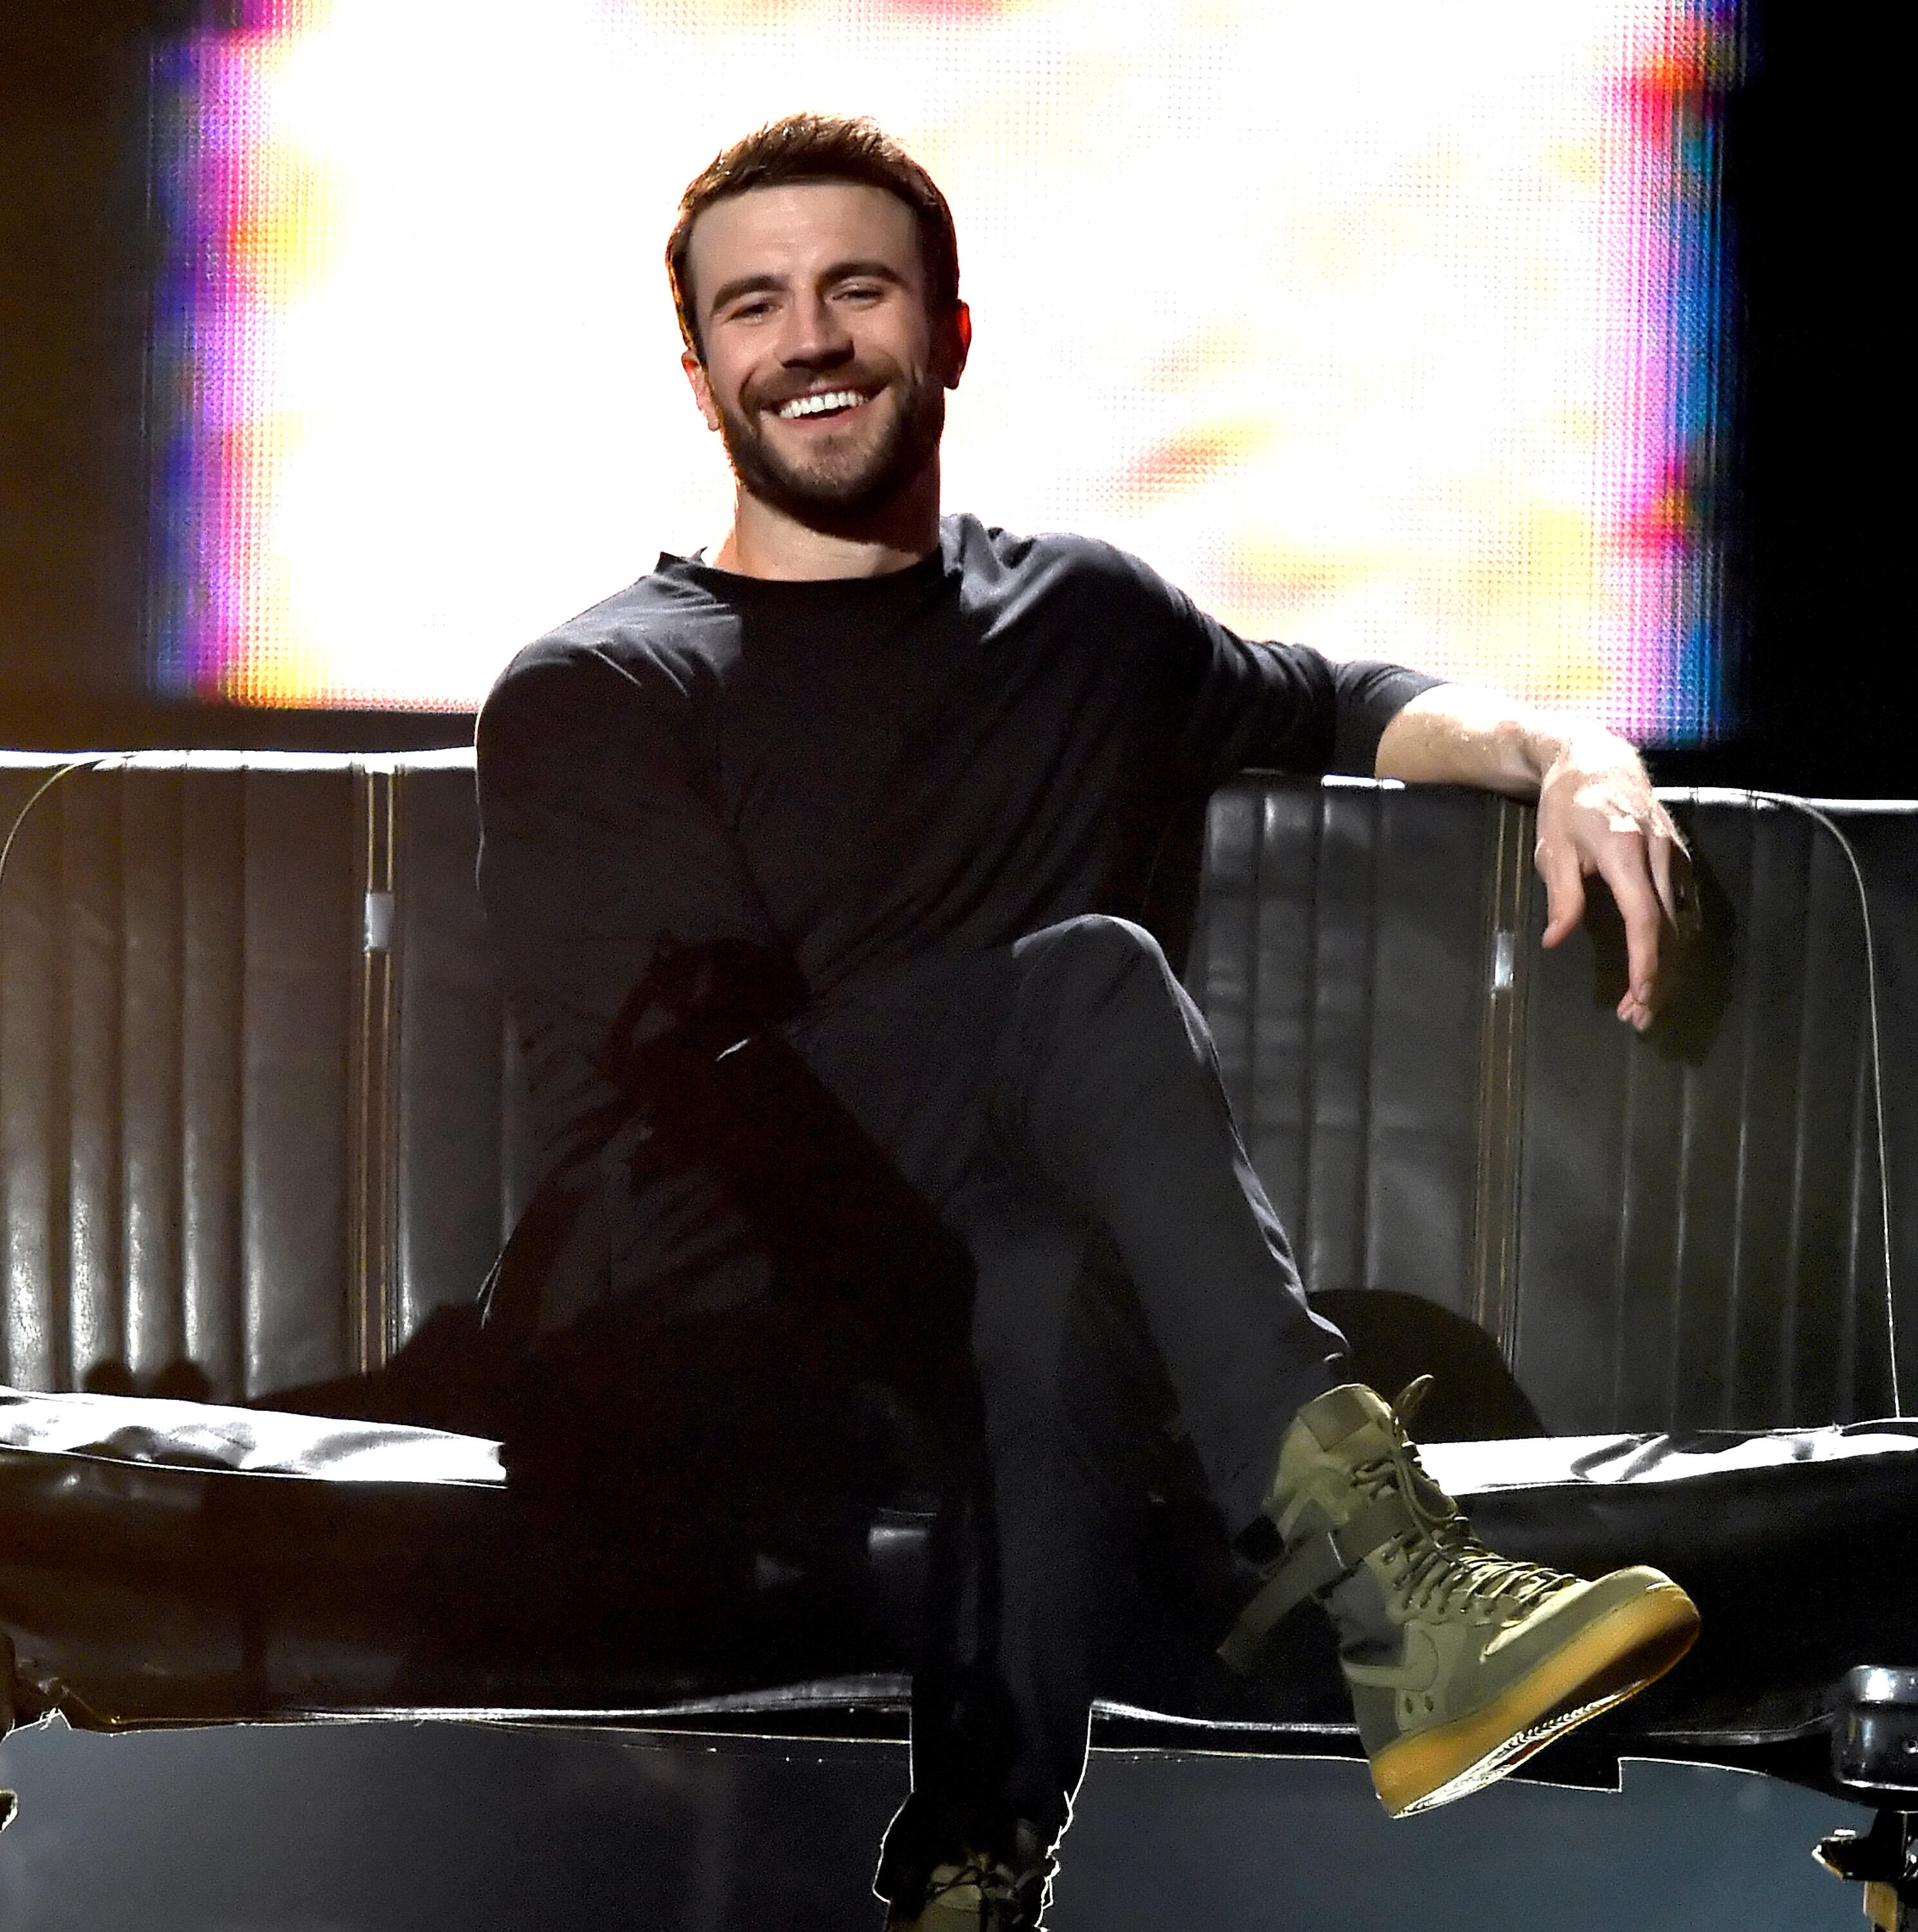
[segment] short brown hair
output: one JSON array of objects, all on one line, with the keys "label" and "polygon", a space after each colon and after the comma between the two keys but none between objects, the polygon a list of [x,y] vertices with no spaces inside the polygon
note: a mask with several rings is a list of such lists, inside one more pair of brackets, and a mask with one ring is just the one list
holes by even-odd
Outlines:
[{"label": "short brown hair", "polygon": [[722,151],[686,188],[666,248],[666,266],[682,335],[694,356],[704,358],[688,269],[692,230],[700,214],[714,202],[763,188],[842,180],[882,188],[906,203],[915,215],[931,314],[948,314],[958,306],[959,274],[955,230],[949,204],[928,172],[871,120],[802,112],[769,124]]}]

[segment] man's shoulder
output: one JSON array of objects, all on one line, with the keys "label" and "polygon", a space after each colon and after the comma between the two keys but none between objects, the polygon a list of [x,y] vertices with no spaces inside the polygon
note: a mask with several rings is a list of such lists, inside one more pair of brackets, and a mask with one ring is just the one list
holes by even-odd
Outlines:
[{"label": "man's shoulder", "polygon": [[968,584],[984,593],[1012,590],[1057,591],[1079,594],[1104,590],[1170,608],[1179,594],[1143,560],[1107,540],[1079,533],[1054,531],[1023,536],[966,514],[945,518],[948,543]]},{"label": "man's shoulder", "polygon": [[592,746],[681,741],[697,729],[706,698],[722,681],[727,656],[736,644],[737,628],[720,608],[667,567],[677,560],[662,558],[661,567],[559,625],[518,652],[496,679],[481,709],[476,733],[483,777],[490,765],[586,755]]},{"label": "man's shoulder", "polygon": [[724,652],[736,629],[723,608],[670,568],[679,560],[663,556],[655,570],[561,623],[517,652],[493,686],[489,705],[529,685],[546,686],[558,682],[654,684],[663,677],[670,683],[682,685],[691,666]]}]

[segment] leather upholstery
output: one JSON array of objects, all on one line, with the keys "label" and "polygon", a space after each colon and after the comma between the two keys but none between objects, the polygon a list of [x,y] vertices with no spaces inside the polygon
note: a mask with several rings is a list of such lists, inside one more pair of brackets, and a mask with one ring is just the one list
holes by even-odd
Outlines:
[{"label": "leather upholstery", "polygon": [[[344,1369],[352,1354],[345,1267],[352,1178],[347,1124],[354,998],[354,774],[346,763],[199,755],[124,760],[61,779],[20,826],[0,889],[0,1210],[7,1257],[4,1376],[20,1387],[73,1388],[103,1362],[149,1377],[181,1361],[199,1365],[214,1394],[231,1397]],[[8,800],[22,802],[59,761],[37,759],[0,770]]]},{"label": "leather upholstery", "polygon": [[[22,823],[0,886],[0,1212],[7,1262],[0,1380],[19,1388],[70,1389],[122,1364],[139,1387],[189,1364],[216,1400],[247,1400],[383,1360],[433,1306],[472,1296],[525,1190],[524,1160],[516,1157],[511,1041],[472,877],[477,844],[470,753],[376,759],[195,753],[115,758],[61,776]],[[0,810],[7,824],[63,760],[12,757],[0,766]]]},{"label": "leather upholstery", "polygon": [[399,892],[394,956],[402,991],[394,1017],[395,1064],[392,1094],[394,1199],[391,1342],[396,1346],[436,1306],[472,1298],[532,1187],[514,1042],[474,879],[478,849],[470,754],[406,758],[396,772]]},{"label": "leather upholstery", "polygon": [[1845,1421],[1893,1412],[1886,1263],[1863,924],[1858,891],[1841,847],[1826,829],[1797,811],[1732,797],[1680,808],[1730,956],[1702,968],[1725,974],[1724,1010],[1707,1015],[1692,1052],[1641,1048],[1593,997],[1591,967],[1572,952],[1537,960],[1527,1010],[1518,1264],[1512,1360],[1550,1429],[1563,1433],[1614,1426],[1760,1427],[1809,1417]]},{"label": "leather upholstery", "polygon": [[[1893,1412],[1890,1341],[1864,919],[1842,835],[1869,863],[1892,1167],[1893,1279],[1903,1286],[1918,1266],[1910,1187],[1900,1186],[1918,985],[1913,884],[1918,815],[1913,808],[1827,806],[1819,814],[1734,792],[1671,796],[1698,859],[1708,928],[1670,1024],[1641,1041],[1611,1017],[1624,979],[1617,914],[1596,889],[1591,932],[1542,954],[1542,896],[1530,884],[1530,813],[1501,799],[1347,782],[1312,787],[1245,778],[1215,800],[1190,979],[1212,1022],[1224,1075],[1256,1163],[1296,1241],[1310,1287],[1410,1290],[1477,1320],[1497,1337],[1550,1431],[1776,1426]],[[1918,1311],[1906,1298],[1902,1382],[1913,1387]]]},{"label": "leather upholstery", "polygon": [[[350,1717],[614,1724],[805,1736],[897,1732],[917,1640],[919,1593],[890,1544],[919,1542],[923,1523],[882,1514],[860,1550],[813,1537],[775,1546],[709,1539],[700,1550],[608,1538],[593,1523],[532,1508],[503,1482],[490,1443],[429,1431],[141,1399],[0,1396],[0,1734],[9,1675],[19,1720],[58,1709],[81,1729]],[[1918,1425],[1744,1435],[1538,1438],[1431,1448],[1428,1466],[1497,1550],[1593,1574],[1626,1561],[1652,1561],[1683,1578],[1713,1634],[1683,1669],[1527,1770],[1611,1781],[1620,1755],[1742,1764],[1831,1790],[1825,1692],[1861,1658],[1909,1655],[1912,1610],[1902,1567],[1858,1556],[1908,1546],[1918,1530]],[[1096,1722],[1096,1741],[1322,1754],[1357,1750],[1328,1627],[1307,1618],[1269,1648],[1249,1685],[1209,1663],[1215,1622],[1194,1628],[1203,1606],[1177,1592],[1120,1612],[1132,1637]]]},{"label": "leather upholstery", "polygon": [[[1893,1409],[1863,926],[1849,862],[1833,832],[1796,809],[1724,793],[1683,800],[1717,933],[1665,1037],[1640,1042],[1608,1017],[1616,952],[1604,929],[1541,956],[1526,809],[1477,794],[1245,778],[1214,801],[1188,977],[1208,1012],[1252,1154],[1295,1238],[1310,1286],[1416,1292],[1485,1325],[1553,1431],[1839,1422]],[[0,1381],[28,1390],[137,1385],[189,1364],[215,1400],[244,1400],[382,1361],[433,1307],[472,1295],[529,1184],[508,1028],[472,880],[477,838],[468,753],[375,758],[180,754],[116,758],[60,778],[23,820],[0,884],[0,1216],[7,1264]],[[1891,1145],[1918,1143],[1918,1107],[1901,1042],[1918,1037],[1918,824],[1911,808],[1836,808],[1874,896]],[[16,754],[0,759],[0,827],[62,761]],[[1893,1163],[1894,1280],[1918,1264],[1918,1196]],[[1908,1311],[1904,1384],[1918,1387],[1917,1307]]]}]

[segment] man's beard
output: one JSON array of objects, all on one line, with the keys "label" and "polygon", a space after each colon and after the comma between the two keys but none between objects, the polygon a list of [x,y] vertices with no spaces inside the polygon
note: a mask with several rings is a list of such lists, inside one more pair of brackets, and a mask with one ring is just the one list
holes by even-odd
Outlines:
[{"label": "man's beard", "polygon": [[[940,445],[946,412],[943,384],[924,373],[910,382],[896,378],[893,386],[899,405],[886,433],[865,459],[844,466],[833,462],[802,467],[789,463],[775,450],[760,424],[763,401],[743,397],[742,410],[719,404],[721,436],[739,483],[748,493],[809,528],[834,534],[856,530],[896,500],[916,480]],[[864,389],[871,387],[871,378],[849,374],[842,386]]]}]

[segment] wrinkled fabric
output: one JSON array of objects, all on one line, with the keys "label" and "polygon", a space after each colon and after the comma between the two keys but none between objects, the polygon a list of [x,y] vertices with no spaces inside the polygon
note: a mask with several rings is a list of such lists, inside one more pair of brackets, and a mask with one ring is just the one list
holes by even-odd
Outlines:
[{"label": "wrinkled fabric", "polygon": [[427,1429],[379,1423],[357,1422],[190,1402],[76,1394],[31,1394],[0,1389],[0,1448],[166,1468],[307,1477],[331,1482],[502,1485],[505,1480],[495,1442]]},{"label": "wrinkled fabric", "polygon": [[[530,1515],[488,1472],[492,1444],[427,1432],[122,1397],[0,1396],[0,1624],[16,1643],[25,1715],[57,1706],[82,1727],[436,1713],[519,1720],[661,1722],[703,1712],[767,1725],[839,1726],[850,1708],[902,1711],[913,1631],[894,1618],[914,1592],[878,1570],[925,1538],[925,1522],[891,1517],[875,1526],[871,1568],[833,1595],[744,1552],[726,1596],[676,1610],[684,1584]],[[1918,1543],[1918,1425],[1898,1421],[1758,1435],[1641,1436],[1433,1446],[1425,1456],[1494,1548],[1587,1572],[1647,1559],[1678,1576],[1701,1606],[1706,1636],[1671,1676],[1579,1736],[1585,1756],[1665,1755],[1748,1765],[1823,1728],[1828,1691],[1854,1665],[1918,1656],[1918,1615],[1906,1556]],[[1275,1645],[1269,1674],[1249,1688],[1227,1676],[1119,1683],[1102,1708],[1191,1727],[1194,1742],[1276,1753],[1356,1748],[1330,1642]],[[1818,1761],[1797,1751],[1775,1767],[1817,1783]],[[1563,1757],[1557,1746],[1527,1770],[1548,1775]],[[713,1630],[730,1616],[739,1640],[729,1648]]]}]

